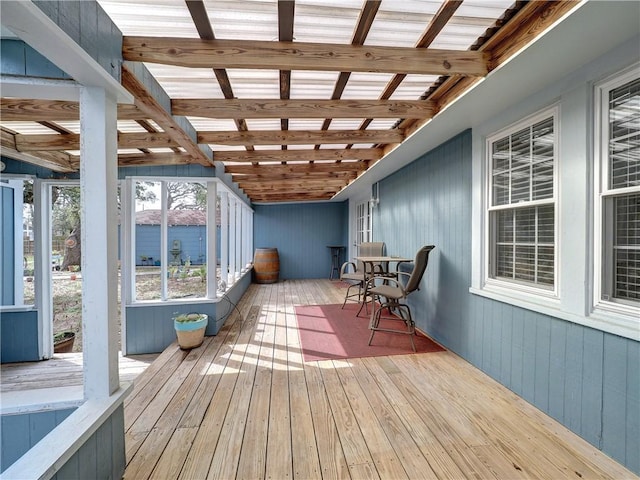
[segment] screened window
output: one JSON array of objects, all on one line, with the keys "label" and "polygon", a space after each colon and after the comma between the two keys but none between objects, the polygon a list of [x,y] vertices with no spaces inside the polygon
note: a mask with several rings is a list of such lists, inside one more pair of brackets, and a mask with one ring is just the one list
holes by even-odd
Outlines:
[{"label": "screened window", "polygon": [[512,282],[552,290],[555,286],[556,240],[555,170],[556,156],[556,111],[549,111],[488,139],[490,196],[489,209],[489,256],[488,275],[490,279]]},{"label": "screened window", "polygon": [[611,83],[602,90],[601,101],[602,118],[600,135],[602,139],[601,158],[603,176],[601,198],[602,203],[601,207],[602,243],[601,300],[634,305],[640,305],[640,78],[632,78],[628,75]]}]

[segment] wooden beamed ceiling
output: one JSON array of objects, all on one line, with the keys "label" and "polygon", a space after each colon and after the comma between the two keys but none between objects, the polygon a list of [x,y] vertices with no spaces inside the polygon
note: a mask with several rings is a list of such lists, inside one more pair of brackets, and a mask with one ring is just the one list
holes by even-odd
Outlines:
[{"label": "wooden beamed ceiling", "polygon": [[[249,38],[217,39],[213,28],[223,31],[225,16],[201,0],[187,0],[181,5],[198,36],[192,38],[139,34],[133,28],[124,29],[122,83],[135,97],[135,105],[118,105],[118,160],[120,167],[199,164],[209,168],[219,161],[253,202],[271,202],[328,200],[341,190],[480,79],[501,64],[576,5],[576,1],[542,2],[518,2],[506,7],[493,18],[473,18],[469,10],[457,16],[464,1],[444,0],[437,10],[426,16],[423,30],[409,46],[367,44],[367,38],[375,28],[382,11],[380,0],[363,0],[349,43],[298,42],[295,37],[310,38],[306,29],[322,30],[322,26],[299,22],[294,0],[277,1],[277,37],[268,41]],[[8,98],[1,98],[2,154],[62,172],[70,172],[79,169],[80,134],[63,125],[80,119],[78,102]],[[166,111],[129,67],[126,62],[146,62],[153,73],[153,65],[169,66],[186,80],[180,91],[163,76],[155,77],[171,97],[171,112]],[[456,28],[483,20],[487,26],[484,34],[462,48],[433,48],[450,25]],[[276,96],[265,98],[237,94],[243,89],[243,70],[251,80],[277,71]],[[193,74],[216,83],[217,91],[192,95]],[[419,93],[408,99],[407,82],[424,77]],[[358,87],[367,88],[366,75],[378,75],[377,91],[370,88],[359,94]],[[21,132],[24,122],[39,122],[38,134]],[[184,122],[175,117],[186,117],[194,126],[195,135],[182,129]],[[132,121],[139,127],[121,130],[120,121]],[[208,145],[214,153],[211,157],[199,146]],[[135,18],[142,27],[146,19],[143,15]],[[331,21],[332,17],[319,15],[318,21]],[[331,94],[323,97],[328,81]],[[301,15],[308,14],[300,5]]]}]

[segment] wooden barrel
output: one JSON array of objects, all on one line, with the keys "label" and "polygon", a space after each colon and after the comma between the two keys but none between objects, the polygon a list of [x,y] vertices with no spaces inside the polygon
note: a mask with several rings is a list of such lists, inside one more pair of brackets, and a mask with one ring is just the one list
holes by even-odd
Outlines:
[{"label": "wooden barrel", "polygon": [[254,266],[255,282],[261,284],[275,283],[278,281],[280,265],[279,264],[279,257],[277,248],[256,248],[254,259]]}]

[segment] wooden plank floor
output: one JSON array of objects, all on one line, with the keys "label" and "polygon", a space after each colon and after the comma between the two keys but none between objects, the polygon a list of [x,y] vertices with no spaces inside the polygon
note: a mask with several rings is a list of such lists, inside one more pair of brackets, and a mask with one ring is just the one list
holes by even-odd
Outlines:
[{"label": "wooden plank floor", "polygon": [[[55,354],[54,358],[40,362],[25,362],[1,364],[0,369],[0,392],[11,392],[38,389],[78,386],[83,385],[83,354],[79,353],[69,353]],[[145,355],[119,356],[119,370],[120,380],[124,382],[131,382],[140,374],[157,358],[158,354],[143,354]]]},{"label": "wooden plank floor", "polygon": [[315,479],[366,478],[400,479],[437,478],[443,479],[594,478],[637,478],[633,474],[451,352],[428,353],[336,361],[302,362],[294,311],[294,305],[341,303],[344,290],[339,283],[326,280],[303,280],[251,286],[217,336],[206,338],[204,345],[187,353],[172,345],[135,381],[135,389],[125,401],[126,479],[237,479]]}]

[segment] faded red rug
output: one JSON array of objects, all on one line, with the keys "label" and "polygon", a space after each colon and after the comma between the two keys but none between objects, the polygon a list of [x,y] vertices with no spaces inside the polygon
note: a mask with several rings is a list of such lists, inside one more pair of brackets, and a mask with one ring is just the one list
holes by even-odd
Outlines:
[{"label": "faded red rug", "polygon": [[[340,304],[299,306],[295,307],[296,316],[304,361],[308,361],[408,354],[413,353],[409,337],[405,335],[383,332],[376,332],[371,345],[367,345],[370,334],[369,326],[369,317],[365,318],[363,312],[361,317],[355,316],[360,305],[354,304],[348,304],[342,309]],[[439,352],[446,350],[421,333],[417,333],[414,337],[417,353]],[[400,321],[382,319],[380,326],[398,329],[404,328],[404,324]]]}]

